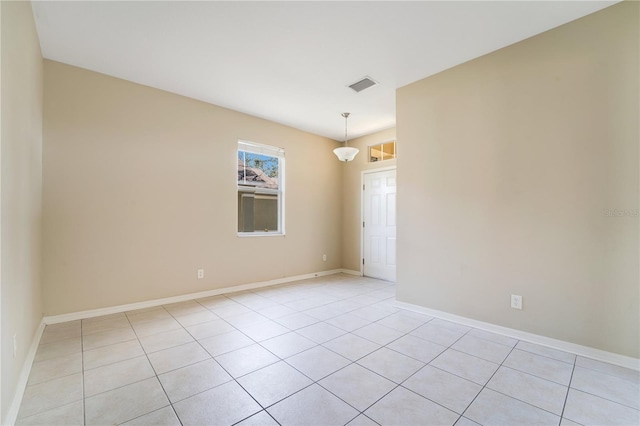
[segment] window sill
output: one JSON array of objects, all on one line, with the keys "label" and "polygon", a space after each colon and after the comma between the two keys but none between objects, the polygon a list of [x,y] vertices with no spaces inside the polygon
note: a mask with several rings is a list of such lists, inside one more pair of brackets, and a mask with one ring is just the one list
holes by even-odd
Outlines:
[{"label": "window sill", "polygon": [[247,232],[245,233],[237,233],[237,236],[242,238],[249,237],[284,237],[285,235],[284,233],[276,232]]}]

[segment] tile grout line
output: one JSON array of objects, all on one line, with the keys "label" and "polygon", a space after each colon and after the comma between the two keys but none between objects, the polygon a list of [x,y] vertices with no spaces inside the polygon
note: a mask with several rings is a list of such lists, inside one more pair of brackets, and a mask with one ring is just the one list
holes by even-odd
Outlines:
[{"label": "tile grout line", "polygon": [[85,391],[85,379],[84,356],[84,342],[83,327],[84,325],[82,320],[80,320],[80,328],[81,350],[81,368],[82,374],[81,378],[82,382],[82,397],[83,419],[83,425],[87,424],[86,402]]},{"label": "tile grout line", "polygon": [[[179,418],[171,400],[168,395],[164,386],[159,378],[158,374],[150,359],[149,360],[149,355],[144,347],[140,341],[140,339],[129,317],[125,311],[125,316],[138,342],[139,343],[150,366],[155,375],[154,376],[162,389],[169,404],[181,425],[183,424],[181,419]],[[132,420],[146,415],[157,410],[155,410],[145,413],[131,419],[128,419],[121,423],[125,423]],[[163,306],[159,306],[170,315],[171,315]],[[138,383],[148,379],[144,379],[134,383]],[[160,409],[164,407],[158,408]]]},{"label": "tile grout line", "polygon": [[565,396],[563,405],[562,410],[560,416],[560,422],[561,424],[563,417],[564,419],[564,414],[566,407],[567,402],[569,393],[571,389],[571,385],[576,366],[577,358],[576,356],[576,358],[573,365],[571,374],[569,382],[567,386],[567,391]]},{"label": "tile grout line", "polygon": [[[247,417],[239,420],[238,422],[234,423],[235,424],[243,421],[261,412],[261,411],[265,411],[269,416],[273,418],[268,412],[253,395],[246,390],[237,380],[222,364],[218,362],[212,354],[202,345],[198,339],[197,339],[178,321],[172,313],[168,311],[169,313],[180,325],[209,356],[211,360],[217,364],[232,380],[225,382],[211,388],[202,391],[188,397],[182,400],[185,400],[199,394],[209,391],[232,381],[233,381],[248,395],[257,403],[261,410],[256,413],[254,413]],[[204,308],[211,312],[209,308],[201,304],[196,300],[194,300]],[[224,318],[218,317],[226,323],[235,328],[234,326],[223,319]],[[173,405],[167,394],[167,398],[168,398],[175,413],[175,409]],[[176,418],[177,416],[182,425],[183,424],[181,419],[179,417],[176,411]],[[240,332],[246,336],[241,330],[237,329],[235,330]],[[273,419],[276,423],[281,424],[277,420]],[[253,340],[251,337],[247,336],[249,339]],[[254,339],[255,344],[256,343]],[[232,352],[234,351],[229,351]],[[268,364],[271,365],[273,364]],[[182,368],[184,367],[179,367]],[[249,374],[251,373],[246,373]]]},{"label": "tile grout line", "polygon": [[[483,390],[487,389],[487,386],[489,383],[500,369],[506,360],[516,348],[516,347],[520,341],[518,340],[501,362],[488,380],[482,385],[482,389],[477,393],[469,403],[460,416],[461,418],[465,416],[464,415],[478,398]],[[492,390],[494,389],[489,389]]]}]

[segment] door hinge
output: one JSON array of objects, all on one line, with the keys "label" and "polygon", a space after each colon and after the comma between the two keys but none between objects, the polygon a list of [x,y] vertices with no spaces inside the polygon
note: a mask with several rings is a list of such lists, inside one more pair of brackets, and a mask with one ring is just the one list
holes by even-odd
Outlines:
[{"label": "door hinge", "polygon": [[362,262],[363,266],[365,264],[365,260],[363,257]]},{"label": "door hinge", "polygon": [[365,189],[365,184],[363,184],[363,192]]},{"label": "door hinge", "polygon": [[362,224],[363,228],[365,227],[365,223],[363,220],[363,226]]}]

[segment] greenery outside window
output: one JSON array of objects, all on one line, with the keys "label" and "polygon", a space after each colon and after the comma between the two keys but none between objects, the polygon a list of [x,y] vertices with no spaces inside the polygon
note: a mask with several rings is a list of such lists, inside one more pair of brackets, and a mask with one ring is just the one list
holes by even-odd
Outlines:
[{"label": "greenery outside window", "polygon": [[384,143],[375,145],[369,147],[369,162],[375,162],[387,160],[396,158],[396,142],[394,141]]},{"label": "greenery outside window", "polygon": [[241,235],[284,235],[284,150],[280,148],[243,141],[238,141],[237,192],[238,220],[237,232]]}]

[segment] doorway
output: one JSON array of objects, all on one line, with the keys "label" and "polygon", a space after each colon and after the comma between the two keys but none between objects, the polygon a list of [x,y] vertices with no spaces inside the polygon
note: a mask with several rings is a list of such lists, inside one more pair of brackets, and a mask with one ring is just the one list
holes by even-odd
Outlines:
[{"label": "doorway", "polygon": [[362,218],[363,216],[363,276],[382,279],[395,282],[396,276],[396,168],[363,173]]}]

